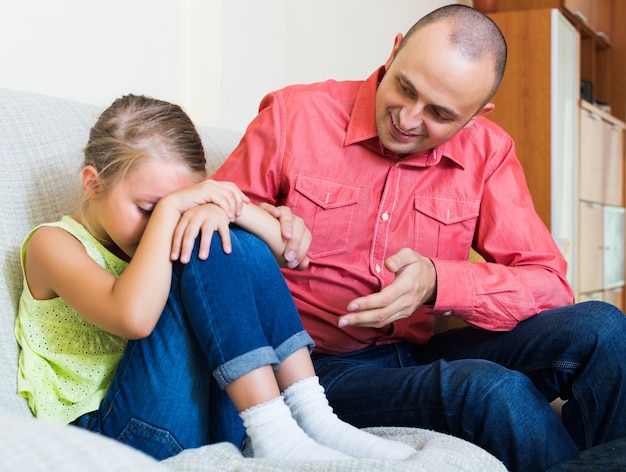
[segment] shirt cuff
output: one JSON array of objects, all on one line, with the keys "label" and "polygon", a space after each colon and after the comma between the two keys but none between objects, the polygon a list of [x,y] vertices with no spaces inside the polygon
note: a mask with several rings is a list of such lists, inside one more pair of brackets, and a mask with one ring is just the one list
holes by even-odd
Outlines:
[{"label": "shirt cuff", "polygon": [[431,313],[438,315],[454,315],[461,318],[470,314],[474,311],[475,305],[475,295],[474,282],[471,269],[472,263],[465,261],[456,261],[436,259],[431,259],[435,267],[437,278],[437,291],[436,300]]}]

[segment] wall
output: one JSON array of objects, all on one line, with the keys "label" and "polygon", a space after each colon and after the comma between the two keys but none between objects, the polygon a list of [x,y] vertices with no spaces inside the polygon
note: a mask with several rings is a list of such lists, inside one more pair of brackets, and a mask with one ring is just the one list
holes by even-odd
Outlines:
[{"label": "wall", "polygon": [[52,94],[105,105],[124,92],[143,92],[168,99],[181,99],[187,78],[185,62],[186,38],[184,34],[188,13],[188,1],[176,2],[169,0],[109,0],[102,2],[79,0],[2,0],[0,19],[0,86]]},{"label": "wall", "polygon": [[223,90],[220,115],[223,126],[241,130],[254,117],[259,102],[265,93],[291,83],[305,83],[329,79],[364,79],[385,62],[391,52],[395,35],[399,32],[405,33],[415,21],[426,13],[442,5],[456,2],[440,0],[317,0],[309,2],[301,0],[224,0],[223,5],[223,50],[226,57],[240,60],[225,62],[223,70]]},{"label": "wall", "polygon": [[258,103],[265,93],[291,83],[323,80],[327,78],[346,79],[363,79],[388,58],[396,32],[406,31],[420,16],[442,5],[455,2],[443,0],[314,0],[109,0],[102,2],[79,0],[0,0],[0,86],[61,96],[104,106],[118,96],[129,92],[142,93],[180,103],[198,124],[219,126],[242,130],[255,114]]}]

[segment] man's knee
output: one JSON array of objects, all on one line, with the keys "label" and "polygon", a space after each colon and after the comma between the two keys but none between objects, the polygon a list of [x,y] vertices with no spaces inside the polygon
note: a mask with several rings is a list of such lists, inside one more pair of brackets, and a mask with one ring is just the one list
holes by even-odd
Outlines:
[{"label": "man's knee", "polygon": [[491,361],[480,359],[468,359],[448,362],[446,367],[450,370],[448,382],[452,388],[449,392],[454,395],[460,391],[465,392],[467,397],[471,396],[477,403],[484,402],[506,404],[513,398],[523,399],[530,394],[533,398],[537,395],[534,386],[528,377],[520,372],[509,369]]},{"label": "man's knee", "polygon": [[554,338],[566,338],[578,344],[588,342],[590,348],[595,349],[595,346],[608,342],[612,344],[612,348],[617,350],[626,348],[626,317],[622,311],[613,305],[602,301],[592,300],[560,308],[552,311],[563,315],[557,331],[562,335]]}]

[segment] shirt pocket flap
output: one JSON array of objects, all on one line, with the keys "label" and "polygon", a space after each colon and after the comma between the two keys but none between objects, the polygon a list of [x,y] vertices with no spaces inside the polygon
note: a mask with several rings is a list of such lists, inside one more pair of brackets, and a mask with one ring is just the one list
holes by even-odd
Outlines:
[{"label": "shirt pocket flap", "polygon": [[359,198],[360,188],[345,185],[327,181],[299,175],[296,180],[295,189],[317,205],[325,209],[331,209],[351,205],[357,203]]},{"label": "shirt pocket flap", "polygon": [[415,196],[415,209],[420,212],[446,225],[457,223],[468,219],[475,218],[479,215],[479,209],[480,205],[478,200],[464,200],[436,197]]}]

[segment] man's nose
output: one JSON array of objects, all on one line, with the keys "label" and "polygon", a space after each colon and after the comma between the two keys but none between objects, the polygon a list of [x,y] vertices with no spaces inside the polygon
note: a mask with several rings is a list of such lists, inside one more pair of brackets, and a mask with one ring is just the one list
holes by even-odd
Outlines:
[{"label": "man's nose", "polygon": [[400,110],[398,126],[404,131],[409,132],[414,129],[422,127],[423,121],[424,109],[423,105],[419,103],[412,104],[414,105],[404,107]]}]

